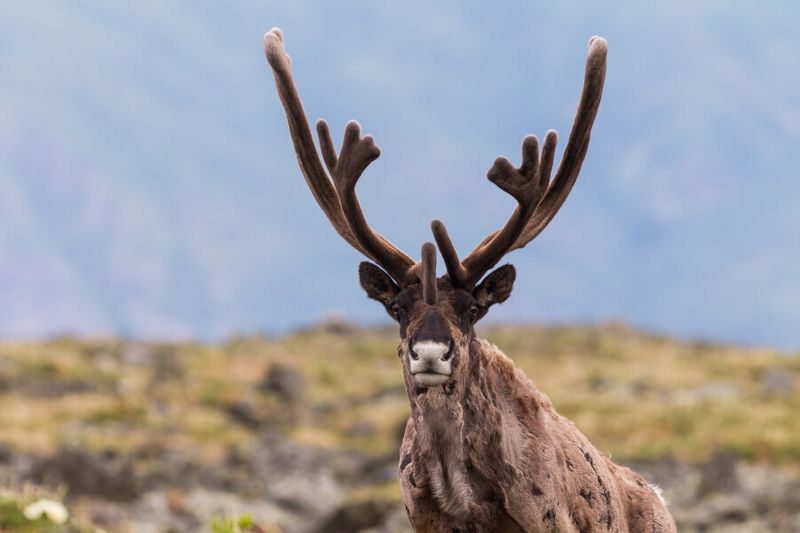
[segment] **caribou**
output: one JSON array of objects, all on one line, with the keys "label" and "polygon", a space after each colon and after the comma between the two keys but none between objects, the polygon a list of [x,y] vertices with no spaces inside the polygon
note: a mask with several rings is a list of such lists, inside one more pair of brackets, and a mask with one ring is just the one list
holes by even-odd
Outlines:
[{"label": "caribou", "polygon": [[[526,246],[549,224],[571,191],[588,150],[591,131],[601,100],[606,70],[607,42],[598,36],[590,38],[582,92],[565,151],[551,179],[558,134],[548,130],[541,145],[534,134],[523,138],[519,167],[499,156],[488,172],[488,179],[517,202],[506,224],[486,237],[461,260],[442,221],[434,220],[431,225],[434,241],[422,244],[419,262],[413,259],[368,225],[354,188],[367,166],[381,155],[371,135],[362,136],[358,122],[348,122],[338,154],[325,120],[316,123],[321,159],[294,81],[281,30],[275,27],[265,34],[264,48],[286,116],[299,167],[317,203],[338,234],[370,261],[359,264],[359,280],[368,297],[379,302],[399,325],[400,342],[397,349],[411,410],[400,449],[399,473],[402,496],[412,528],[419,532],[609,531],[674,532],[677,528],[658,490],[629,468],[617,465],[595,448],[573,423],[558,414],[546,395],[539,391],[518,367],[494,345],[476,336],[474,326],[494,304],[503,303],[511,293],[516,274],[512,264],[495,267],[507,253]],[[437,247],[447,271],[437,278]]]}]

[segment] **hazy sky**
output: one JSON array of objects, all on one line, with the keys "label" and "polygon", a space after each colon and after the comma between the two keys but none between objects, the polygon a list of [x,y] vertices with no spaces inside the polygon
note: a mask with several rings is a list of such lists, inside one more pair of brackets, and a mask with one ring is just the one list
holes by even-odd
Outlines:
[{"label": "hazy sky", "polygon": [[429,220],[442,217],[462,254],[506,219],[514,203],[484,177],[497,154],[517,159],[522,136],[556,128],[565,142],[578,99],[588,38],[597,33],[609,41],[609,63],[605,94],[582,175],[560,214],[536,242],[508,257],[519,269],[513,298],[491,313],[494,320],[562,322],[616,320],[684,336],[792,348],[800,348],[800,92],[800,47],[797,37],[800,8],[796,2],[715,2],[623,3],[591,2],[402,2],[6,2],[0,3],[0,337],[107,332],[155,337],[221,338],[235,332],[280,331],[334,315],[370,322],[384,321],[382,308],[363,297],[355,276],[360,257],[331,230],[301,179],[261,42],[265,30],[282,26],[309,119],[328,118],[338,142],[347,119],[355,118],[375,137],[384,154],[363,175],[357,191],[372,225],[413,256],[430,236]]}]

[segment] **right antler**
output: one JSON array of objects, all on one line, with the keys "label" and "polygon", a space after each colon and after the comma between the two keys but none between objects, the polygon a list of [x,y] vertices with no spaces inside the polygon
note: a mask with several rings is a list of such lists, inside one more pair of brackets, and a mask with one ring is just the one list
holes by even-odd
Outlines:
[{"label": "right antler", "polygon": [[515,169],[509,160],[499,156],[486,176],[490,181],[514,197],[519,204],[503,228],[488,235],[463,261],[459,261],[457,254],[443,223],[437,220],[432,222],[432,231],[443,257],[451,281],[455,286],[473,287],[485,273],[500,261],[504,255],[515,249],[522,248],[542,231],[556,214],[574,185],[588,149],[591,129],[600,104],[606,68],[607,42],[599,37],[591,37],[586,62],[585,77],[581,98],[562,160],[552,181],[550,177],[558,135],[552,130],[547,132],[543,146],[541,159],[539,159],[537,137],[530,135],[522,141],[522,165]]},{"label": "right antler", "polygon": [[323,157],[332,179],[325,172],[314,144],[307,118],[291,74],[290,59],[284,49],[281,29],[273,28],[264,37],[265,54],[274,74],[277,89],[285,111],[298,162],[305,179],[316,200],[336,231],[356,249],[380,265],[402,286],[416,282],[418,278],[416,262],[369,226],[355,194],[355,186],[366,167],[381,155],[371,136],[361,137],[358,123],[350,120],[346,127],[341,153],[337,156],[327,123],[320,119],[316,125]]}]

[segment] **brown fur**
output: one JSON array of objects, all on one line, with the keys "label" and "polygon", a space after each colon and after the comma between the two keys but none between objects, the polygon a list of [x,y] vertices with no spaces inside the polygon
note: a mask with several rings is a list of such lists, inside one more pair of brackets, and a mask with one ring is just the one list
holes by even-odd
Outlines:
[{"label": "brown fur", "polygon": [[273,71],[300,167],[313,195],[337,232],[351,245],[384,268],[363,262],[359,269],[360,280],[369,297],[379,301],[400,325],[400,350],[411,411],[401,449],[400,474],[403,496],[413,529],[424,532],[605,531],[675,532],[673,519],[651,486],[629,469],[617,466],[597,451],[570,421],[557,414],[550,402],[498,348],[475,337],[473,326],[494,305],[508,299],[516,274],[509,264],[487,273],[509,251],[524,247],[544,229],[560,208],[578,177],[601,98],[606,69],[607,42],[599,37],[590,39],[581,97],[563,158],[551,180],[556,144],[556,132],[547,132],[540,157],[537,138],[528,135],[523,141],[521,166],[516,168],[506,158],[498,158],[486,177],[517,200],[517,207],[504,227],[488,236],[461,262],[442,222],[433,221],[432,230],[449,275],[436,279],[434,246],[426,243],[420,265],[368,226],[354,189],[365,168],[381,154],[370,135],[362,137],[357,122],[347,124],[341,151],[337,154],[327,124],[321,120],[316,127],[327,172],[323,169],[292,75],[282,32],[275,27],[265,35],[265,54]]},{"label": "brown fur", "polygon": [[676,532],[674,522],[655,491],[638,475],[626,468],[617,466],[595,449],[570,421],[557,414],[550,402],[500,350],[486,341],[474,339],[459,353],[468,354],[468,364],[459,365],[450,390],[445,386],[419,391],[406,372],[406,382],[412,411],[401,447],[400,475],[403,498],[414,530],[422,532],[483,531],[619,531]]}]

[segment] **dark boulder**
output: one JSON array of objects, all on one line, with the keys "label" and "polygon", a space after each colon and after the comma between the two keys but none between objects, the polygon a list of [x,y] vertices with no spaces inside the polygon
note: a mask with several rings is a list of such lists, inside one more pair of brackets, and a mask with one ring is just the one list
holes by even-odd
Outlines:
[{"label": "dark boulder", "polygon": [[390,502],[379,500],[347,501],[324,520],[313,532],[318,533],[326,533],[355,532],[374,527],[383,523],[389,514],[396,506]]},{"label": "dark boulder", "polygon": [[58,451],[55,455],[34,461],[25,478],[36,484],[54,487],[61,485],[66,486],[71,497],[84,495],[97,496],[114,501],[131,501],[137,498],[141,491],[136,478],[132,462],[127,458],[112,452],[100,454],[74,448],[66,448]]},{"label": "dark boulder", "polygon": [[265,374],[263,379],[259,385],[259,389],[264,392],[277,395],[279,398],[288,403],[295,403],[301,400],[305,392],[305,379],[299,371],[292,367],[279,363],[274,363],[269,368]]}]

